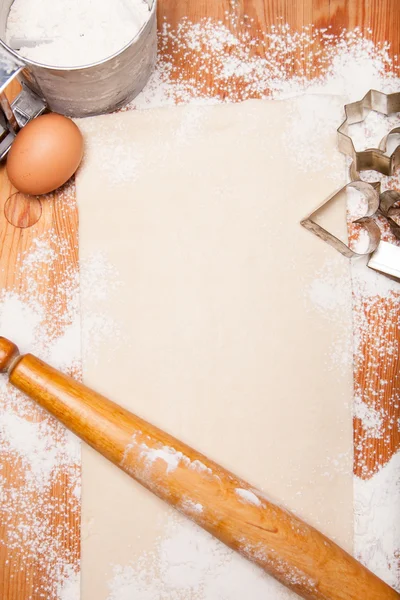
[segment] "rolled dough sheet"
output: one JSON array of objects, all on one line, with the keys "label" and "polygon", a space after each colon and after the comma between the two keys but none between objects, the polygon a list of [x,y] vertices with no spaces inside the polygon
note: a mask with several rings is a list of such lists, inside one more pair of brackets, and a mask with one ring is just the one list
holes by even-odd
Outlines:
[{"label": "rolled dough sheet", "polygon": [[[287,148],[286,115],[296,110],[296,100],[278,102],[250,101],[238,105],[192,106],[132,112],[80,121],[88,145],[85,162],[76,180],[80,219],[80,256],[83,272],[88,262],[108,262],[108,275],[98,291],[92,286],[82,292],[82,326],[96,335],[84,337],[84,382],[203,452],[276,499],[352,551],[352,362],[339,363],[332,358],[338,348],[352,348],[349,261],[298,225],[301,218],[344,182],[345,166],[334,182],[329,167],[318,166],[313,173],[303,171]],[[82,600],[236,600],[248,593],[253,600],[274,600],[296,596],[163,504],[89,448],[83,450]],[[324,312],[310,300],[310,293],[321,272],[328,272],[344,285],[336,312]],[[335,131],[327,137],[326,154],[336,155]],[[117,278],[121,285],[107,284],[107,278]]]}]

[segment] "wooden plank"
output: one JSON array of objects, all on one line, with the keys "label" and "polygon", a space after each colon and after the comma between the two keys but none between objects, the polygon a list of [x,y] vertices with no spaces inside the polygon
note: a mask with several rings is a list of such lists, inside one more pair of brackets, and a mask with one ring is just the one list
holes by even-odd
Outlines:
[{"label": "wooden plank", "polygon": [[367,480],[390,460],[395,453],[400,450],[400,430],[398,425],[400,417],[400,331],[399,308],[400,294],[394,294],[392,298],[377,298],[371,301],[357,303],[356,323],[361,321],[363,329],[361,352],[361,360],[356,364],[355,375],[355,387],[363,392],[362,400],[382,421],[379,435],[366,426],[360,418],[354,419],[354,470],[357,476]]},{"label": "wooden plank", "polygon": [[[71,465],[71,469],[59,472],[52,478],[51,486],[41,490],[27,483],[29,469],[14,451],[1,456],[1,475],[4,479],[0,507],[0,599],[5,600],[50,600],[57,598],[56,589],[64,564],[68,564],[78,571],[80,551],[80,501],[73,493],[74,483],[80,472],[80,465]],[[77,213],[74,197],[66,199],[63,191],[33,203],[21,195],[15,196],[16,191],[8,180],[5,167],[1,166],[0,174],[0,290],[4,292],[11,291],[42,304],[49,318],[42,323],[44,336],[65,324],[67,293],[63,285],[66,279],[66,274],[77,268]],[[35,248],[35,242],[39,237],[47,243],[50,251],[57,254],[57,266],[55,270],[52,264],[39,264],[36,278],[37,287],[32,288],[25,271],[21,269],[22,257]],[[65,434],[62,427],[44,414],[35,404],[31,403],[28,415],[15,407],[15,413],[33,422],[48,420],[52,440],[61,444],[65,443]],[[14,84],[8,91],[13,95],[18,91]],[[10,401],[10,396],[1,398],[1,403]],[[61,255],[58,247],[60,243],[64,246]]]},{"label": "wooden plank", "polygon": [[[25,506],[16,504],[14,515],[0,513],[0,599],[7,600],[56,600],[57,564],[64,558],[77,569],[79,558],[79,501],[72,493],[68,474],[64,472],[44,498],[28,497]],[[390,42],[392,57],[400,54],[400,9],[398,0],[256,0],[181,0],[159,0],[158,16],[160,25],[165,19],[174,27],[184,16],[196,23],[205,16],[220,20],[229,26],[226,12],[237,17],[240,29],[244,14],[254,19],[251,30],[255,38],[258,31],[267,31],[278,22],[288,23],[292,29],[300,31],[303,26],[330,27],[337,34],[344,28],[360,27],[364,31],[371,27],[374,42]],[[380,412],[384,421],[384,435],[381,439],[371,438],[359,419],[355,419],[355,472],[366,479],[387,461],[400,446],[400,434],[397,425],[400,415],[399,352],[388,357],[395,341],[400,344],[400,334],[396,301],[392,299],[382,299],[374,305],[366,305],[361,309],[366,311],[368,332],[364,334],[363,354],[355,374],[355,380],[364,390],[368,390],[367,403]],[[0,289],[22,293],[27,290],[27,282],[21,270],[21,254],[33,250],[38,234],[52,244],[62,242],[65,249],[55,271],[41,266],[37,277],[39,284],[37,293],[46,306],[48,315],[57,316],[50,322],[44,323],[44,327],[57,327],[57,319],[61,322],[64,302],[55,305],[53,292],[64,279],[67,271],[77,269],[77,237],[78,215],[73,196],[66,202],[63,193],[56,194],[41,204],[41,217],[33,226],[23,229],[10,224],[5,217],[4,207],[13,190],[2,167],[0,174]],[[29,513],[39,501],[48,509],[43,514],[43,522],[56,541],[53,554],[33,556],[27,539],[25,545],[12,548],[9,538],[19,519]],[[25,474],[24,468],[14,456],[4,456],[2,460],[2,473],[8,486],[23,487]],[[20,225],[30,219],[35,220],[38,207],[29,211],[20,199],[8,205],[8,218]],[[172,57],[175,65],[179,66],[187,79],[201,80],[204,76],[189,63],[182,52]],[[210,87],[214,82],[211,74],[205,83]],[[62,431],[55,426],[55,435],[62,437]],[[381,342],[378,346],[369,342],[378,338]],[[37,409],[36,418],[41,420],[42,414]]]}]

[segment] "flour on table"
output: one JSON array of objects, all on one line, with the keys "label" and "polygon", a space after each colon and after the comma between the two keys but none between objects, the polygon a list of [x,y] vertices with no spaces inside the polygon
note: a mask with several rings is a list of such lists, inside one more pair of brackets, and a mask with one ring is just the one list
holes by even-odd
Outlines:
[{"label": "flour on table", "polygon": [[66,568],[57,588],[57,600],[79,600],[80,596],[80,574],[74,569],[70,568]]},{"label": "flour on table", "polygon": [[79,268],[80,298],[81,303],[92,303],[97,307],[87,313],[84,320],[79,323],[81,338],[81,351],[83,356],[90,354],[95,361],[99,347],[108,340],[110,362],[112,358],[114,349],[127,342],[117,318],[111,318],[102,308],[108,301],[118,293],[123,293],[123,286],[117,271],[107,257],[107,253],[100,251],[91,255],[85,260],[81,259]]},{"label": "flour on table", "polygon": [[[367,268],[367,258],[353,259],[351,272],[353,295],[354,347],[345,349],[331,347],[328,354],[330,362],[355,360],[354,416],[356,428],[355,453],[355,466],[367,480],[355,478],[354,491],[355,515],[355,554],[366,566],[395,588],[400,590],[400,573],[398,557],[400,545],[400,533],[397,526],[400,503],[400,487],[399,454],[395,455],[378,473],[371,472],[369,457],[375,446],[391,448],[393,444],[393,434],[399,426],[393,415],[400,402],[396,394],[387,398],[388,381],[384,374],[380,380],[371,377],[359,380],[358,373],[366,371],[370,373],[381,367],[383,373],[396,373],[399,352],[398,331],[400,324],[398,306],[400,295],[400,283]],[[308,289],[307,298],[330,319],[337,319],[341,300],[340,290],[349,283],[337,278],[327,262]],[[399,123],[399,115],[387,118],[372,112],[364,122],[349,129],[357,148],[378,145],[383,136]],[[361,193],[355,189],[349,188],[347,196],[348,216],[354,219],[365,215],[366,202]],[[400,190],[399,169],[393,177],[387,177],[375,172],[362,172],[362,179],[369,182],[380,181],[382,191],[390,189]],[[378,217],[377,222],[381,230],[382,239],[398,245],[399,243],[391,233],[384,219]],[[366,236],[361,229],[361,235],[350,245],[354,250],[363,251],[366,246]],[[381,324],[379,330],[374,324],[377,318]]]},{"label": "flour on table", "polygon": [[[183,18],[174,30],[166,21],[159,34],[159,56],[155,70],[143,92],[129,106],[138,109],[189,103],[200,105],[224,102],[237,102],[250,98],[280,99],[305,94],[304,98],[287,117],[291,126],[285,137],[287,151],[306,172],[322,170],[327,163],[330,167],[330,177],[334,180],[343,163],[338,148],[328,155],[325,151],[327,141],[344,119],[343,104],[361,99],[370,88],[388,92],[398,91],[400,83],[398,65],[393,63],[386,44],[374,44],[365,32],[344,30],[337,38],[328,29],[306,28],[297,33],[280,20],[266,32],[253,33],[254,23],[246,17],[239,21],[226,14],[226,21],[217,22],[211,19],[203,19],[199,24]],[[367,145],[376,144],[399,120],[394,114],[389,119],[373,112],[363,124],[352,126],[350,131],[359,147],[365,135]],[[126,177],[122,159],[120,171],[113,162],[111,177]],[[132,165],[130,173],[134,176],[137,156],[127,148],[127,156],[131,157]],[[332,95],[329,106],[317,96]],[[186,75],[187,63],[194,72],[189,79]],[[297,57],[304,52],[303,62]]]},{"label": "flour on table", "polygon": [[368,437],[378,438],[382,437],[383,416],[380,412],[369,406],[357,395],[354,400],[354,416],[362,421],[362,423]]},{"label": "flour on table", "polygon": [[338,177],[338,173],[343,174],[343,156],[335,146],[328,154],[325,149],[335,135],[336,130],[343,117],[343,97],[327,97],[316,94],[305,94],[299,98],[287,116],[289,127],[285,129],[284,140],[288,155],[295,160],[302,170],[309,173],[322,171],[329,167],[329,176],[333,181],[333,190]]},{"label": "flour on table", "polygon": [[400,525],[400,452],[397,452],[383,468],[371,478],[365,481],[356,477],[354,482],[355,502],[355,554],[360,561],[390,585],[400,592],[399,553]]},{"label": "flour on table", "polygon": [[[4,464],[8,464],[13,471],[21,474],[23,485],[17,478],[14,483],[4,477],[0,465],[0,521],[5,525],[6,537],[0,541],[29,563],[37,561],[46,569],[46,585],[40,590],[44,597],[55,597],[59,600],[78,600],[80,596],[79,571],[76,560],[77,552],[71,535],[72,547],[66,551],[64,529],[54,530],[54,515],[60,513],[60,519],[64,519],[65,507],[54,502],[52,490],[61,483],[67,488],[70,498],[68,507],[70,526],[79,529],[81,492],[80,459],[80,441],[20,392],[7,383],[6,376],[0,378],[0,449]],[[30,250],[21,254],[18,263],[24,278],[24,288],[18,293],[4,290],[0,291],[0,332],[18,345],[21,353],[31,352],[55,367],[79,377],[81,361],[81,329],[79,309],[79,277],[75,269],[67,269],[59,284],[52,287],[45,309],[38,291],[38,285],[48,285],[68,249],[66,243],[60,240],[54,230],[44,236],[37,236]],[[103,255],[91,257],[88,263],[81,265],[81,280],[84,291],[99,299],[118,287],[118,277]],[[104,316],[93,316],[97,329],[97,339],[103,339],[113,328]],[[96,352],[95,340],[91,339],[89,350]],[[118,343],[118,337],[114,337],[114,343]]]},{"label": "flour on table", "polygon": [[[55,592],[54,587],[64,580],[66,571],[76,571],[75,549],[72,545],[70,552],[65,552],[65,530],[54,530],[54,515],[59,514],[62,521],[65,508],[53,502],[52,491],[61,481],[73,499],[68,506],[70,527],[78,526],[80,514],[80,444],[76,438],[18,391],[6,382],[6,376],[0,376],[0,450],[3,464],[8,466],[15,473],[21,476],[13,481],[3,478],[0,466],[0,520],[5,527],[5,537],[0,541],[23,560],[32,563],[38,562],[46,571],[46,585],[40,590],[46,598]],[[74,335],[65,337],[61,327],[59,337],[47,336],[44,323],[45,319],[44,309],[39,302],[30,297],[3,291],[0,297],[0,332],[19,345],[22,352],[31,351],[64,370],[76,373],[79,357],[75,352],[79,346],[79,329],[75,330]],[[46,561],[40,560],[45,555]]]},{"label": "flour on table", "polygon": [[388,43],[375,44],[371,39],[371,32],[358,30],[343,30],[337,37],[331,30],[305,26],[299,31],[295,31],[281,19],[265,31],[254,32],[254,21],[246,16],[240,19],[226,12],[224,20],[218,21],[206,18],[195,24],[184,17],[174,29],[167,21],[161,24],[159,36],[159,53],[157,66],[145,89],[130,105],[134,108],[147,108],[186,103],[238,102],[251,98],[281,99],[306,93],[345,96],[348,102],[361,99],[369,89],[374,88],[386,92],[394,92],[399,90],[399,65],[390,58]]},{"label": "flour on table", "polygon": [[135,135],[128,139],[124,134],[124,125],[123,121],[116,122],[112,130],[105,134],[103,129],[98,128],[95,121],[84,119],[78,119],[77,124],[86,133],[85,155],[80,169],[84,170],[87,164],[101,164],[103,172],[107,174],[107,180],[113,184],[116,191],[129,182],[134,182],[143,169],[150,167],[155,171],[160,168],[160,164],[168,159],[169,155],[177,153],[190,143],[193,138],[201,132],[203,122],[204,108],[198,105],[195,110],[190,111],[187,115],[183,115],[182,120],[170,140],[160,140],[160,145],[163,153],[158,157],[157,162],[147,156],[145,165],[142,147],[135,139]]},{"label": "flour on table", "polygon": [[393,114],[388,116],[373,111],[372,110],[362,122],[349,126],[348,134],[352,139],[356,150],[359,151],[369,148],[378,148],[381,141],[391,130],[400,126],[400,113]]},{"label": "flour on table", "polygon": [[351,285],[350,270],[344,274],[340,268],[340,261],[344,262],[348,259],[344,258],[339,260],[339,268],[337,260],[327,259],[322,267],[315,273],[315,277],[309,284],[305,291],[305,300],[310,303],[312,307],[320,312],[327,319],[340,322],[340,317],[343,310],[349,309],[349,297],[344,292],[347,287]]},{"label": "flour on table", "polygon": [[130,564],[113,566],[113,573],[108,582],[109,592],[106,600],[170,600],[172,597],[177,600],[242,600],[251,589],[252,600],[293,600],[298,597],[249,562],[245,561],[236,553],[198,527],[178,515],[171,513],[164,532],[156,544],[154,549]]}]

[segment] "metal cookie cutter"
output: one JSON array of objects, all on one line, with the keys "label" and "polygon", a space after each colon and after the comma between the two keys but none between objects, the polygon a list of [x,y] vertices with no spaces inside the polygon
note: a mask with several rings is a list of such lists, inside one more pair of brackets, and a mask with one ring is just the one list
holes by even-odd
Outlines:
[{"label": "metal cookie cutter", "polygon": [[346,119],[337,130],[339,150],[352,158],[352,162],[350,172],[352,180],[360,179],[359,171],[374,170],[391,177],[396,167],[400,164],[400,147],[399,145],[389,157],[386,153],[388,137],[393,133],[398,133],[397,129],[393,130],[386,136],[382,140],[378,148],[371,148],[360,151],[356,151],[354,144],[348,132],[349,126],[363,121],[372,110],[387,116],[394,113],[400,112],[400,93],[385,94],[376,90],[370,90],[362,100],[345,105],[345,109]]},{"label": "metal cookie cutter", "polygon": [[393,278],[400,280],[400,247],[388,242],[381,241],[378,247],[371,257],[368,263],[368,267],[374,270]]},{"label": "metal cookie cutter", "polygon": [[394,207],[395,204],[400,202],[400,193],[394,190],[388,190],[380,194],[379,212],[387,221],[390,227],[392,232],[396,238],[400,240],[400,225],[397,221],[393,219],[393,216],[400,216],[400,208]]},{"label": "metal cookie cutter", "polygon": [[[389,156],[387,152],[389,138],[395,134],[400,136],[400,127],[393,128],[381,141],[378,148],[372,148],[357,152],[349,133],[349,126],[363,121],[371,111],[376,111],[386,116],[400,111],[400,93],[387,94],[374,90],[370,90],[363,99],[345,106],[346,119],[338,129],[338,146],[341,151],[352,158],[350,169],[350,176],[351,182],[325,200],[323,204],[300,222],[304,227],[310,230],[337,250],[349,258],[366,255],[373,253],[368,265],[373,269],[398,278],[398,268],[393,266],[393,262],[399,258],[399,248],[389,243],[380,241],[380,230],[377,224],[370,218],[379,213],[387,220],[394,235],[400,240],[400,226],[393,217],[400,214],[400,209],[393,206],[400,201],[400,192],[390,190],[380,193],[380,182],[368,183],[361,180],[360,171],[373,170],[390,177],[400,163],[400,143]],[[366,229],[369,237],[369,245],[364,253],[357,253],[350,249],[348,245],[316,222],[317,213],[326,205],[334,201],[348,187],[353,187],[362,192],[367,202],[367,211],[363,217],[352,222],[360,224]]]},{"label": "metal cookie cutter", "polygon": [[[379,194],[377,190],[368,183],[361,181],[355,181],[348,184],[333,194],[327,199],[315,210],[301,221],[301,225],[319,237],[337,250],[346,257],[350,258],[368,255],[376,249],[380,240],[380,230],[378,226],[370,217],[375,214],[379,206]],[[353,221],[355,223],[363,226],[367,233],[369,238],[369,243],[365,252],[356,252],[351,249],[348,244],[334,235],[319,224],[316,219],[318,214],[329,204],[333,203],[349,188],[354,188],[362,193],[367,203],[367,208],[364,216]]]},{"label": "metal cookie cutter", "polygon": [[[17,130],[46,109],[73,117],[82,117],[114,111],[127,103],[141,91],[147,82],[156,61],[157,45],[156,0],[146,0],[149,12],[147,21],[133,39],[117,53],[101,61],[79,67],[54,67],[34,61],[22,57],[4,41],[8,16],[13,0],[0,0],[0,159],[4,157],[10,148]],[[23,87],[21,94],[10,104],[4,94],[4,89],[17,76]],[[109,0],[110,12],[114,9],[112,0]]]},{"label": "metal cookie cutter", "polygon": [[[350,177],[352,181],[361,180],[360,171],[373,170],[387,176],[392,176],[395,170],[400,163],[400,146],[399,144],[389,156],[387,153],[388,143],[391,136],[400,134],[400,127],[396,127],[383,137],[379,144],[378,148],[373,148],[360,151],[356,151],[352,140],[348,133],[349,126],[363,121],[372,110],[387,116],[400,112],[400,93],[387,94],[374,90],[370,90],[363,99],[345,106],[346,119],[338,129],[338,148],[353,159],[350,168]],[[400,240],[400,225],[393,219],[394,215],[399,214],[399,210],[392,206],[400,200],[400,194],[395,191],[384,191],[380,196],[379,206],[377,212],[383,216],[388,222],[393,234]],[[370,184],[380,190],[380,182]]]}]

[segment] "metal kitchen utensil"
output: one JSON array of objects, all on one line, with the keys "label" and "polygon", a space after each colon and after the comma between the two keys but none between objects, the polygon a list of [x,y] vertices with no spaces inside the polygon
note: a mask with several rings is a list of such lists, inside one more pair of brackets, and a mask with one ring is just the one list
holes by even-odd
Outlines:
[{"label": "metal kitchen utensil", "polygon": [[379,212],[387,221],[390,227],[393,234],[400,240],[400,224],[393,219],[393,216],[400,215],[400,208],[395,208],[394,205],[400,202],[400,192],[393,190],[387,190],[380,194]]},{"label": "metal kitchen utensil", "polygon": [[[346,119],[337,130],[339,151],[351,157],[350,174],[351,183],[333,194],[308,216],[301,221],[301,225],[314,233],[344,255],[350,258],[368,255],[374,252],[367,266],[386,274],[393,275],[394,271],[399,272],[394,261],[399,258],[398,248],[392,244],[380,241],[381,236],[379,227],[371,218],[377,214],[381,215],[387,220],[394,235],[400,240],[400,226],[392,217],[400,213],[400,209],[394,207],[396,203],[400,202],[400,193],[391,189],[380,194],[380,182],[367,183],[361,180],[360,171],[373,170],[387,176],[392,176],[396,168],[400,163],[400,144],[388,155],[388,142],[391,136],[400,134],[400,127],[393,128],[381,141],[378,148],[371,148],[357,152],[349,132],[349,126],[363,121],[372,110],[387,116],[391,114],[400,112],[400,93],[387,94],[374,90],[370,90],[363,99],[345,106]],[[362,192],[367,202],[367,210],[365,216],[353,222],[363,226],[369,237],[369,245],[365,252],[361,253],[354,252],[348,245],[316,222],[316,216],[326,204],[333,202],[348,187],[353,187]],[[395,250],[388,249],[387,246],[392,246]]]},{"label": "metal kitchen utensil", "polygon": [[375,90],[371,90],[360,100],[344,106],[346,118],[337,130],[339,150],[352,158],[352,164],[350,169],[351,179],[354,180],[360,179],[359,171],[374,170],[387,176],[391,176],[396,168],[400,163],[400,147],[399,145],[389,157],[386,153],[387,137],[397,130],[392,130],[388,135],[383,138],[378,148],[371,148],[360,151],[356,151],[354,144],[349,134],[349,126],[364,121],[371,111],[375,111],[387,116],[400,111],[400,92],[388,94]]},{"label": "metal kitchen utensil", "polygon": [[368,262],[368,267],[381,273],[396,279],[400,280],[400,247],[388,242],[381,241]]},{"label": "metal kitchen utensil", "polygon": [[[312,232],[333,247],[342,254],[348,258],[359,257],[367,255],[374,251],[378,246],[380,239],[380,230],[378,226],[370,217],[375,214],[379,206],[379,193],[374,187],[367,183],[362,181],[354,181],[335,192],[310,214],[301,221],[301,225]],[[327,230],[315,220],[319,212],[329,204],[333,203],[349,188],[354,188],[361,192],[366,200],[367,206],[364,216],[353,221],[355,223],[363,226],[367,233],[369,238],[369,242],[368,247],[365,252],[356,252],[351,249],[346,242],[340,239],[332,233]]]},{"label": "metal kitchen utensil", "polygon": [[22,127],[33,118],[43,113],[46,108],[46,103],[36,94],[24,84],[20,93],[14,101],[10,104],[4,91],[5,89],[13,79],[22,73],[24,66],[21,60],[14,57],[0,46],[0,150],[0,160],[4,158],[8,152],[19,128]]},{"label": "metal kitchen utensil", "polygon": [[[111,112],[126,104],[142,90],[148,79],[156,60],[157,46],[156,0],[145,0],[149,8],[149,18],[134,38],[117,53],[99,62],[78,67],[54,67],[33,61],[20,56],[4,42],[8,15],[13,0],[0,0],[0,93],[16,76],[22,82],[23,90],[10,106],[3,94],[0,104],[0,160],[7,153],[15,136],[16,123],[20,127],[47,109],[72,117],[81,117]],[[110,0],[110,10],[112,10],[112,0]],[[13,112],[16,118],[13,122]]]}]

